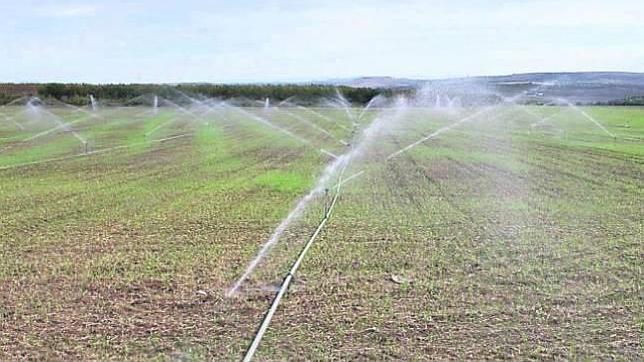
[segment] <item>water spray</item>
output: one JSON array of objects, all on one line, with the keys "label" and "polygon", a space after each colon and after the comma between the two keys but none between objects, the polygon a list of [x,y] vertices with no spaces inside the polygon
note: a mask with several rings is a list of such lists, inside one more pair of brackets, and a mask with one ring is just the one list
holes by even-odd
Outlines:
[{"label": "water spray", "polygon": [[341,128],[345,130],[349,130],[349,128],[333,119],[310,108],[295,104],[291,103],[288,99],[280,103],[280,105],[283,104],[296,107],[296,108],[307,112],[323,120]]},{"label": "water spray", "polygon": [[91,94],[89,95],[90,103],[92,111],[96,111],[97,109],[97,104],[95,99],[93,95]]},{"label": "water spray", "polygon": [[357,172],[350,176],[345,178],[340,182],[336,183],[332,188],[332,189],[336,189],[343,185],[360,176],[366,172],[364,170],[360,170],[362,171]]},{"label": "water spray", "polygon": [[8,116],[3,114],[3,116],[5,119],[6,120],[12,122],[17,128],[21,130],[25,130],[25,127],[14,119],[12,116]]},{"label": "water spray", "polygon": [[582,115],[586,119],[594,124],[608,135],[613,138],[616,138],[616,135],[609,131],[598,121],[583,110],[578,107],[569,101],[562,98],[559,98],[560,101],[566,104],[573,109]]},{"label": "water spray", "polygon": [[347,115],[348,118],[355,126],[356,122],[354,115],[351,112],[349,108],[350,104],[342,94],[338,88],[335,88],[335,90],[336,96],[342,107]]},{"label": "water spray", "polygon": [[57,115],[41,107],[38,107],[33,104],[34,101],[41,101],[37,98],[32,98],[27,104],[28,109],[32,112],[36,112],[37,115],[42,111],[46,112],[54,121],[57,125],[57,126],[32,136],[26,138],[21,142],[28,142],[46,135],[61,129],[71,132],[73,136],[79,140],[83,144],[87,142],[83,137],[79,135],[76,131],[72,130],[70,126],[76,123],[86,120],[88,118],[82,118],[69,122],[65,122]]},{"label": "water spray", "polygon": [[284,114],[288,115],[288,116],[317,130],[327,136],[340,143],[343,143],[335,137],[335,136],[325,129],[312,122],[289,111],[283,110]]},{"label": "water spray", "polygon": [[[5,170],[48,163],[57,162],[78,158],[106,153],[118,150],[130,148],[148,144],[148,142],[141,142],[95,150],[88,150],[88,152],[65,156],[47,159],[4,166],[0,166],[0,170]],[[151,142],[160,143],[176,139],[194,136],[194,133],[188,133],[150,141]]]},{"label": "water spray", "polygon": [[362,110],[358,117],[358,120],[361,120],[367,111],[377,102],[382,100],[384,98],[380,95],[377,95],[370,99],[368,103],[366,105]]},{"label": "water spray", "polygon": [[254,259],[250,262],[242,275],[229,290],[226,295],[230,297],[236,294],[238,290],[253,272],[260,262],[274,246],[291,223],[300,217],[310,202],[311,202],[328,187],[327,184],[332,177],[337,174],[339,170],[344,170],[349,162],[364,152],[366,146],[371,143],[376,135],[383,126],[384,120],[377,118],[367,128],[362,131],[361,140],[356,144],[351,146],[349,150],[329,163],[317,181],[315,186],[308,194],[303,197],[282,221],[274,231],[268,240],[263,245]]},{"label": "water spray", "polygon": [[325,209],[324,216],[313,234],[307,242],[284,279],[278,292],[275,296],[256,333],[244,357],[243,361],[250,361],[254,355],[275,313],[280,302],[287,290],[306,254],[321,231],[327,223],[336,204],[341,191],[343,176],[350,162],[365,151],[365,147],[372,142],[375,137],[380,131],[384,124],[382,119],[377,118],[362,132],[360,141],[354,144],[348,152],[339,157],[329,164],[322,175],[318,180],[317,185],[307,196],[300,201],[296,207],[280,225],[269,241],[264,244],[256,258],[250,263],[244,274],[227,293],[229,297],[235,294],[240,286],[251,273],[286,228],[295,215],[299,215],[307,204],[312,200],[313,196],[324,191],[324,195],[328,195],[329,188],[325,186],[331,177],[339,171],[338,181],[335,187],[336,191],[331,201]]},{"label": "water spray", "polygon": [[564,111],[563,109],[558,110],[558,111],[531,124],[530,127],[533,128],[537,127],[553,119]]},{"label": "water spray", "polygon": [[296,135],[290,131],[276,125],[268,120],[264,118],[242,109],[241,108],[232,106],[225,103],[224,102],[223,106],[233,110],[255,121],[265,125],[278,131],[304,144],[311,144],[311,142],[301,137]]},{"label": "water spray", "polygon": [[[316,229],[305,245],[283,280],[279,290],[275,296],[256,333],[242,360],[246,362],[251,361],[258,348],[261,341],[270,324],[271,321],[280,303],[302,262],[307,253],[319,234],[328,221],[340,195],[340,188],[339,186],[329,204],[325,203],[324,216]],[[342,177],[351,159],[345,157],[342,162],[343,164],[339,176],[339,182],[342,182]],[[328,193],[329,189],[325,187],[325,194],[328,199]]]},{"label": "water spray", "polygon": [[456,127],[462,124],[489,112],[497,108],[496,106],[492,106],[481,110],[463,118],[447,126],[441,128],[428,135],[409,145],[389,155],[386,159],[388,161],[413,148],[424,142]]}]

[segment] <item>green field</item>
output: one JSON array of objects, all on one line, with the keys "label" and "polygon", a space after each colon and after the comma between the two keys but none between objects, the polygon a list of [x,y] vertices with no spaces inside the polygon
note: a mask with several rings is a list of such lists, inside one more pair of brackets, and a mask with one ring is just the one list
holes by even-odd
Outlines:
[{"label": "green field", "polygon": [[[363,109],[281,107],[273,109],[195,106],[189,109],[129,107],[102,108],[93,113],[65,107],[46,107],[34,112],[17,105],[0,109],[0,360],[29,359],[81,360],[92,359],[240,359],[288,268],[318,224],[329,196],[317,196],[285,232],[234,297],[225,295],[281,221],[316,184],[326,165],[347,151],[346,142],[360,149],[342,176],[358,175],[344,184],[332,216],[305,259],[258,350],[258,359],[526,359],[641,360],[644,323],[642,284],[643,244],[644,108],[620,107],[501,106],[448,111],[426,108],[370,109],[361,116]],[[427,136],[427,140],[387,160],[389,155]],[[596,119],[607,131],[590,121],[581,111]],[[337,173],[326,186],[333,190]],[[350,135],[356,122],[357,136]]]}]

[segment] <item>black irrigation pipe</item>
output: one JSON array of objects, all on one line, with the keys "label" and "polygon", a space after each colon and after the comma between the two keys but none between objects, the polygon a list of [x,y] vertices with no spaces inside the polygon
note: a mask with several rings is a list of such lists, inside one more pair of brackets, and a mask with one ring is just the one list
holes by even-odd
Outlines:
[{"label": "black irrigation pipe", "polygon": [[[244,356],[243,361],[247,362],[251,361],[259,346],[264,335],[268,328],[273,317],[295,274],[299,268],[306,254],[329,219],[336,204],[341,191],[341,187],[344,183],[342,178],[350,160],[346,160],[340,173],[338,181],[335,187],[336,191],[329,207],[325,207],[325,211],[324,216],[315,231],[309,239],[286,275],[268,310],[264,316],[255,334],[253,339]],[[388,161],[406,150],[455,127],[464,122],[478,117],[497,108],[495,106],[470,115],[448,126],[442,128],[437,131],[402,150],[389,155],[386,160]],[[355,177],[363,173],[362,171],[349,177],[351,178]]]},{"label": "black irrigation pipe", "polygon": [[297,259],[292,265],[289,271],[286,275],[268,310],[264,316],[260,325],[253,339],[244,356],[243,361],[251,361],[258,348],[261,341],[280,303],[303,260],[309,250],[317,237],[324,227],[329,219],[336,204],[341,191],[341,186],[344,184],[342,178],[350,160],[347,159],[341,171],[335,188],[336,192],[328,207],[325,204],[324,216],[320,223],[299,254]]}]

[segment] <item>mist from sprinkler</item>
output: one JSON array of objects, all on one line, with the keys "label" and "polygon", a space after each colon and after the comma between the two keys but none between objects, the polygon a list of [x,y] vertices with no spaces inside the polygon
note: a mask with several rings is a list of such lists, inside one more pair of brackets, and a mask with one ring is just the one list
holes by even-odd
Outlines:
[{"label": "mist from sprinkler", "polygon": [[[298,201],[296,205],[289,213],[286,218],[281,221],[268,240],[263,244],[255,257],[247,266],[243,273],[226,293],[228,297],[234,296],[238,291],[242,284],[246,281],[292,223],[300,217],[311,202],[315,200],[317,196],[324,194],[329,189],[328,182],[338,175],[339,170],[344,170],[348,164],[359,157],[364,154],[367,149],[381,132],[385,130],[387,126],[394,123],[390,117],[379,116],[374,119],[369,126],[362,130],[359,138],[352,148],[345,153],[332,160],[326,167],[316,182],[315,187],[307,194]],[[396,115],[392,118],[397,118],[399,111],[405,109],[401,102],[396,109]]]}]

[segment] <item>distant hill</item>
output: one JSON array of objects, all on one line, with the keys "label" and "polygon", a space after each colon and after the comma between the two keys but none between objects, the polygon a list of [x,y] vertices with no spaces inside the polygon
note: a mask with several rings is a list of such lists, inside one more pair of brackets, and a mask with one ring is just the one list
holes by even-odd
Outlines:
[{"label": "distant hill", "polygon": [[392,88],[411,87],[415,87],[429,81],[428,80],[390,77],[386,76],[374,76],[372,77],[363,77],[348,79],[334,79],[323,82],[339,86],[344,86],[360,88]]},{"label": "distant hill", "polygon": [[529,73],[494,76],[483,76],[441,79],[417,79],[386,77],[363,77],[351,79],[330,80],[332,84],[352,87],[387,88],[406,88],[423,86],[439,89],[446,93],[454,92],[459,93],[469,88],[484,89],[508,95],[522,92],[536,99],[542,98],[547,99],[563,97],[574,102],[587,103],[602,103],[623,100],[629,98],[644,96],[644,73],[612,72],[563,72],[561,73]]}]

